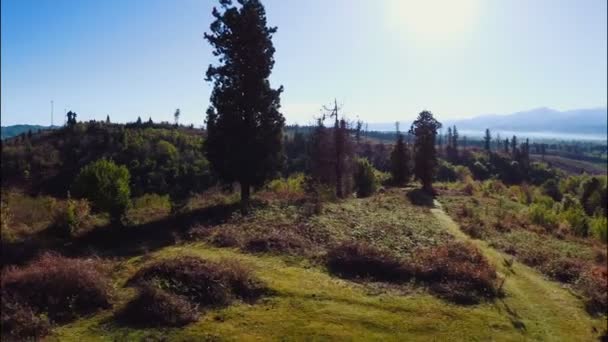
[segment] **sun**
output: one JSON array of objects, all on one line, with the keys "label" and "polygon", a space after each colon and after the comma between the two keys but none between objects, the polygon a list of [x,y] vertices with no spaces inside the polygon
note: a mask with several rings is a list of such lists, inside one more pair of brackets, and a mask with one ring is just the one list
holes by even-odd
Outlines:
[{"label": "sun", "polygon": [[387,22],[392,30],[396,30],[414,37],[421,40],[438,41],[446,41],[466,34],[473,26],[477,19],[478,15],[480,0],[387,0]]}]

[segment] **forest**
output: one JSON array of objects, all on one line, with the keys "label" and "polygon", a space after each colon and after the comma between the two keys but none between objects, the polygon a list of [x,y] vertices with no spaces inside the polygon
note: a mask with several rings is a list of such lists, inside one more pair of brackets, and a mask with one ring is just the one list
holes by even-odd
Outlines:
[{"label": "forest", "polygon": [[606,143],[501,137],[486,129],[481,139],[461,136],[456,126],[443,127],[439,114],[423,109],[404,128],[396,122],[394,132],[366,131],[364,121],[350,121],[336,100],[324,105],[311,126],[286,125],[281,108],[282,85],[274,89],[268,81],[274,65],[273,27],[268,25],[264,7],[258,0],[222,1],[212,12],[214,20],[205,36],[218,63],[207,68],[206,81],[213,86],[204,128],[179,124],[180,110],[174,112],[175,123],[137,119],[128,123],[114,123],[110,117],[78,122],[76,111],[68,111],[64,127],[26,132],[1,141],[1,275],[1,340],[82,340],[202,341],[245,340],[606,340],[608,307],[608,189]]}]

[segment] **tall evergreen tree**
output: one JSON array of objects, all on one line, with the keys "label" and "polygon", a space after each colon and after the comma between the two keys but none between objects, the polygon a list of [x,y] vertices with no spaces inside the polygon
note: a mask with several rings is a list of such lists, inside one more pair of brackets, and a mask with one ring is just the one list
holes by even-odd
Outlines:
[{"label": "tall evergreen tree", "polygon": [[282,132],[284,124],[284,117],[279,111],[282,86],[277,89],[272,89],[269,80],[274,63],[274,48],[271,36],[277,31],[276,27],[268,27],[265,9],[259,0],[239,0],[236,5],[230,0],[220,0],[221,9],[214,8],[212,14],[215,19],[210,26],[211,33],[205,33],[205,38],[212,46],[214,56],[219,57],[219,65],[210,65],[206,74],[206,80],[214,84],[206,119],[207,129],[207,139],[204,146],[206,155],[212,167],[225,182],[239,182],[241,189],[241,212],[247,214],[251,186],[260,185],[266,180],[276,175],[282,164]]},{"label": "tall evergreen tree", "polygon": [[518,151],[517,144],[517,138],[514,134],[511,140],[511,148],[512,158],[515,159],[517,158]]},{"label": "tall evergreen tree", "polygon": [[390,157],[391,163],[391,172],[392,180],[395,185],[402,185],[407,184],[411,176],[410,163],[410,158],[408,148],[404,140],[404,136],[401,132],[397,131],[397,140]]},{"label": "tall evergreen tree", "polygon": [[491,150],[491,133],[489,129],[488,128],[485,130],[484,143],[484,149],[489,153]]},{"label": "tall evergreen tree", "polygon": [[437,130],[441,127],[441,123],[434,118],[431,112],[425,110],[420,113],[418,117],[413,123],[410,129],[410,133],[414,135],[415,139],[414,144],[414,174],[421,182],[424,190],[429,193],[433,193],[432,182],[436,172],[437,162],[437,154],[435,146],[435,139],[437,134]]},{"label": "tall evergreen tree", "polygon": [[180,110],[178,107],[174,113],[174,121],[176,126],[180,125],[179,124]]},{"label": "tall evergreen tree", "polygon": [[110,124],[110,120],[109,113],[106,118],[106,124]]}]

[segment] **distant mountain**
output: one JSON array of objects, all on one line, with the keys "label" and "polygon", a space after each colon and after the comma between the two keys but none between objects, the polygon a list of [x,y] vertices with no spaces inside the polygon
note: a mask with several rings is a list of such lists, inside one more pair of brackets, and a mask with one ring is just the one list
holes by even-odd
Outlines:
[{"label": "distant mountain", "polygon": [[[558,133],[574,135],[587,135],[606,136],[606,131],[608,127],[607,108],[577,109],[578,110],[559,111],[543,107],[515,113],[502,115],[494,114],[477,116],[469,119],[453,120],[442,120],[439,114],[439,118],[444,127],[455,125],[460,131],[479,132],[480,137],[487,128],[494,131],[538,133]],[[395,131],[394,123],[368,123],[368,130],[385,131]],[[401,130],[406,131],[409,127],[409,123],[401,122]]]},{"label": "distant mountain", "polygon": [[60,127],[58,126],[47,126],[37,125],[19,124],[21,125],[1,126],[0,129],[0,137],[2,140],[16,136],[22,133],[27,133],[30,129],[33,133],[38,130],[55,129]]},{"label": "distant mountain", "polygon": [[459,130],[484,130],[488,127],[490,130],[509,131],[534,132],[543,132],[587,134],[606,134],[608,123],[607,114],[608,116],[607,108],[580,109],[564,111],[559,111],[543,107],[511,114],[503,115],[484,115],[468,119],[445,122],[448,125],[456,125]]}]

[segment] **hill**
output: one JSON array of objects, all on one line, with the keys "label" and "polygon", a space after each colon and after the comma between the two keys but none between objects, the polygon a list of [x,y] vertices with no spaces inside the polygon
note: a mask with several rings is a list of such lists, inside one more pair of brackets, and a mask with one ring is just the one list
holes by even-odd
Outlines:
[{"label": "hill", "polygon": [[21,125],[1,126],[0,129],[0,138],[2,140],[17,136],[23,133],[27,133],[29,131],[35,132],[39,130],[56,129],[60,126],[45,126],[39,125],[19,124]]}]

